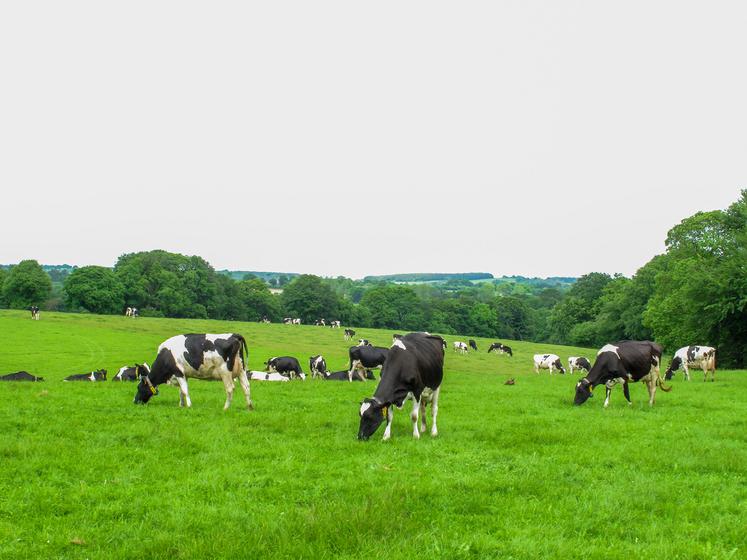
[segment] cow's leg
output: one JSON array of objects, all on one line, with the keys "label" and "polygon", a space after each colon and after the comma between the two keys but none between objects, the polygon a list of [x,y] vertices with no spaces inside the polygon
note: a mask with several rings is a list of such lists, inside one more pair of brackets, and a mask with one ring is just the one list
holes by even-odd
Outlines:
[{"label": "cow's leg", "polygon": [[355,360],[351,363],[351,367],[348,373],[348,376],[349,382],[352,382],[353,371],[357,369],[359,362],[360,364],[359,360]]},{"label": "cow's leg", "polygon": [[432,396],[431,407],[432,422],[431,431],[431,436],[435,438],[438,434],[437,423],[438,405],[438,401],[440,392],[440,387],[434,391]]},{"label": "cow's leg", "polygon": [[656,384],[656,377],[650,374],[649,378],[651,379],[647,380],[647,384],[649,395],[649,406],[653,406],[655,402]]},{"label": "cow's leg", "polygon": [[610,400],[611,391],[611,387],[610,386],[606,386],[606,395],[604,403],[604,408],[607,408],[609,404]]},{"label": "cow's leg", "polygon": [[248,410],[253,410],[254,406],[250,395],[250,386],[246,371],[242,369],[238,376],[241,387],[245,395]]},{"label": "cow's leg", "polygon": [[421,397],[420,407],[419,411],[420,423],[420,432],[425,433],[427,429],[426,416],[426,406],[427,404],[425,399]]},{"label": "cow's leg", "polygon": [[175,376],[174,379],[175,379],[180,391],[180,406],[191,407],[191,400],[189,396],[187,380],[184,376]]},{"label": "cow's leg", "polygon": [[625,380],[623,384],[623,389],[624,395],[629,405],[633,405],[630,397],[629,384],[628,380]]},{"label": "cow's leg", "polygon": [[223,382],[226,393],[226,400],[224,406],[224,410],[228,409],[232,403],[233,393],[235,386],[231,372],[227,371],[219,373]]},{"label": "cow's leg", "polygon": [[394,409],[394,405],[390,405],[387,409],[387,422],[382,439],[384,441],[390,440],[391,435],[391,427],[393,419]]},{"label": "cow's leg", "polygon": [[420,405],[420,400],[413,399],[413,408],[410,416],[413,426],[413,437],[419,440],[420,436],[418,428],[418,424]]}]

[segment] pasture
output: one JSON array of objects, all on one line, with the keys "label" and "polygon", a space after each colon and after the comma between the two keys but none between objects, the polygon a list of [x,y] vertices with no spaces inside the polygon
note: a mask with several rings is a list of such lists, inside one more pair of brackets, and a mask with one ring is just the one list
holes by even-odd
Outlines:
[{"label": "pasture", "polygon": [[[677,372],[671,393],[657,392],[657,404],[650,410],[643,384],[632,386],[633,407],[628,407],[618,386],[608,410],[602,410],[603,388],[581,408],[571,406],[577,375],[534,374],[531,355],[537,352],[556,352],[565,363],[568,355],[594,356],[594,350],[508,341],[515,357],[485,354],[491,340],[478,339],[479,354],[455,355],[450,342],[469,338],[450,336],[439,412],[439,438],[412,439],[407,405],[395,414],[391,442],[381,442],[382,426],[369,442],[356,441],[359,400],[372,394],[376,384],[314,381],[282,383],[251,382],[255,411],[246,411],[239,389],[231,410],[222,411],[225,394],[221,383],[190,381],[193,409],[179,409],[177,388],[164,386],[147,406],[133,406],[134,383],[62,383],[63,376],[104,367],[112,378],[120,366],[153,361],[158,343],[175,334],[190,332],[239,332],[249,341],[249,368],[258,370],[271,355],[296,355],[308,374],[308,357],[322,352],[332,371],[346,367],[348,345],[341,329],[304,326],[44,313],[37,323],[26,312],[0,311],[0,374],[21,370],[45,377],[45,383],[0,383],[0,558],[551,558],[744,558],[747,554],[747,374],[718,370],[715,383],[703,383],[699,373],[687,384]],[[357,336],[388,347],[392,332],[357,328]]]}]

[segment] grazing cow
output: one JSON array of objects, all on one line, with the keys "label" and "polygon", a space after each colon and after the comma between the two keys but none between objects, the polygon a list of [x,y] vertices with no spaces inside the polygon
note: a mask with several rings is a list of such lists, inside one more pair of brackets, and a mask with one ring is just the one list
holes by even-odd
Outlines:
[{"label": "grazing cow", "polygon": [[359,339],[358,347],[359,346],[372,346],[372,345],[368,339]]},{"label": "grazing cow", "polygon": [[492,343],[487,352],[496,351],[496,353],[507,354],[511,357],[513,356],[511,348],[499,342]]},{"label": "grazing cow", "polygon": [[238,378],[246,399],[247,407],[253,410],[253,405],[250,395],[250,388],[245,367],[247,351],[247,345],[243,336],[235,333],[228,334],[185,334],[172,337],[163,342],[158,349],[158,354],[148,374],[141,377],[134,400],[135,404],[146,404],[157,391],[157,386],[167,382],[178,386],[180,406],[191,407],[187,378],[222,380],[226,393],[225,410],[230,407],[235,386],[234,380]]},{"label": "grazing cow", "polygon": [[326,326],[326,324],[325,319],[321,318],[314,322],[315,326]]},{"label": "grazing cow", "polygon": [[362,381],[365,375],[361,373],[361,370],[372,369],[381,367],[386,361],[389,350],[388,348],[371,346],[372,345],[361,345],[349,347],[349,354],[350,364],[348,372],[348,380],[352,381],[354,372]]},{"label": "grazing cow", "polygon": [[469,339],[468,342],[469,346],[475,351],[478,351],[478,348],[476,344],[476,341],[472,339]]},{"label": "grazing cow", "polygon": [[292,324],[297,325],[295,324],[299,325],[303,323],[302,322],[300,318],[295,318],[293,319],[292,320]]},{"label": "grazing cow", "polygon": [[327,372],[327,368],[326,363],[322,355],[319,355],[310,357],[309,362],[311,374],[313,379],[317,376],[324,378]]},{"label": "grazing cow", "polygon": [[330,328],[341,328],[341,322],[338,320],[334,320],[329,323]]},{"label": "grazing cow", "polygon": [[285,317],[283,320],[283,323],[286,324],[293,324],[293,318],[289,317]]},{"label": "grazing cow", "polygon": [[569,374],[573,374],[574,369],[584,370],[588,373],[591,369],[591,365],[588,359],[584,357],[568,357],[569,370]]},{"label": "grazing cow", "polygon": [[140,377],[149,373],[150,369],[147,363],[141,364],[137,364],[134,366],[123,366],[118,372],[112,380],[113,381],[139,381]]},{"label": "grazing cow", "polygon": [[268,381],[285,382],[289,381],[288,377],[276,372],[271,373],[269,372],[256,371],[252,371],[247,373],[250,380]]},{"label": "grazing cow", "polygon": [[716,349],[708,346],[688,346],[679,349],[675,354],[670,364],[665,373],[665,379],[670,380],[681,365],[682,366],[686,380],[690,381],[689,368],[693,367],[702,369],[704,373],[704,381],[707,381],[708,376],[708,372],[711,372],[711,382],[715,381],[716,357]]},{"label": "grazing cow", "polygon": [[432,419],[431,436],[437,436],[437,417],[440,386],[443,378],[444,342],[441,337],[419,333],[411,333],[394,342],[389,351],[389,355],[382,369],[382,375],[373,397],[364,399],[359,409],[360,419],[358,439],[368,440],[386,418],[387,423],[382,440],[390,439],[394,405],[401,409],[406,399],[413,399],[413,408],[410,416],[413,427],[413,437],[419,439],[421,431],[426,431],[426,406],[430,401]]},{"label": "grazing cow", "polygon": [[[345,370],[334,372],[330,372],[326,373],[323,379],[330,381],[348,381],[349,372]],[[375,376],[371,370],[367,369],[365,371],[365,379],[372,380],[376,380]],[[359,377],[360,376],[355,376],[351,381],[362,381],[365,380]]]},{"label": "grazing cow", "polygon": [[125,315],[126,317],[130,317],[132,314],[132,307],[127,307],[125,311]]},{"label": "grazing cow", "polygon": [[466,354],[468,350],[468,347],[466,343],[459,341],[454,341],[453,344],[453,348],[455,352],[459,352],[463,354]]},{"label": "grazing cow", "polygon": [[139,317],[139,312],[138,308],[133,307],[132,310],[131,317],[135,318]]},{"label": "grazing cow", "polygon": [[63,381],[75,381],[98,382],[107,381],[107,372],[105,369],[101,369],[84,374],[76,374],[65,377]]},{"label": "grazing cow", "polygon": [[267,366],[266,371],[278,373],[287,376],[292,379],[298,377],[303,380],[305,380],[305,375],[301,368],[300,364],[296,358],[288,356],[282,356],[280,357],[274,357],[268,360],[265,364]]},{"label": "grazing cow", "polygon": [[42,382],[45,380],[43,378],[32,375],[25,371],[21,371],[12,373],[0,376],[0,381],[19,382]]},{"label": "grazing cow", "polygon": [[39,320],[40,318],[40,308],[37,306],[31,306],[30,308],[31,316],[32,320]]},{"label": "grazing cow", "polygon": [[347,328],[344,331],[344,336],[345,340],[351,340],[355,335],[355,331],[351,329]]},{"label": "grazing cow", "polygon": [[553,374],[556,368],[561,374],[565,374],[565,370],[563,367],[559,357],[554,354],[536,354],[534,357],[534,367],[535,373],[539,373],[539,369],[548,369],[550,374]]},{"label": "grazing cow", "polygon": [[660,367],[662,348],[659,344],[648,341],[622,341],[614,344],[607,344],[598,351],[596,360],[588,374],[577,383],[574,404],[581,405],[592,395],[593,388],[604,383],[606,388],[605,409],[609,404],[611,391],[615,384],[619,383],[623,384],[623,391],[628,404],[632,404],[629,392],[629,382],[645,381],[649,392],[649,405],[653,407],[657,385],[665,392],[669,392],[671,388],[664,385],[660,375]]}]

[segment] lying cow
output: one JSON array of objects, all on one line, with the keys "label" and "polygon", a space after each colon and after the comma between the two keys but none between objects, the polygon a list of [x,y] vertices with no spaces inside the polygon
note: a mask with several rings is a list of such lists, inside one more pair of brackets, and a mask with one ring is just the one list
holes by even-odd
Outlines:
[{"label": "lying cow", "polygon": [[337,320],[331,320],[329,324],[330,328],[341,328],[341,321]]},{"label": "lying cow", "polygon": [[394,405],[401,409],[406,399],[413,399],[413,408],[410,416],[413,427],[413,437],[419,439],[421,431],[426,432],[426,404],[431,403],[432,424],[430,434],[435,437],[438,433],[437,424],[438,402],[443,375],[444,343],[441,337],[419,333],[411,333],[394,342],[389,351],[389,355],[382,369],[382,375],[373,397],[364,399],[359,409],[360,421],[358,439],[368,440],[386,418],[387,423],[382,440],[390,439]]},{"label": "lying cow", "polygon": [[118,372],[112,380],[113,381],[138,381],[142,375],[146,375],[149,373],[150,369],[147,363],[141,364],[143,365],[137,364],[134,366],[123,366]]},{"label": "lying cow", "polygon": [[466,343],[459,341],[454,341],[453,344],[453,348],[455,352],[459,352],[463,354],[466,354],[468,350],[468,347]]},{"label": "lying cow", "polygon": [[539,373],[539,369],[548,369],[550,374],[552,375],[556,369],[562,374],[565,374],[565,370],[562,365],[560,358],[554,354],[536,354],[534,357],[534,367],[535,373]]},{"label": "lying cow", "polygon": [[25,371],[18,371],[20,372],[11,373],[4,375],[0,376],[0,381],[17,382],[42,382],[45,380],[43,378],[32,375]]},{"label": "lying cow", "polygon": [[670,364],[665,373],[665,379],[670,380],[681,365],[684,372],[684,378],[690,381],[689,368],[699,368],[703,370],[704,374],[704,381],[707,381],[709,371],[711,374],[711,382],[715,381],[716,357],[716,349],[708,346],[688,346],[679,349],[675,354]]},{"label": "lying cow", "polygon": [[632,405],[629,392],[629,382],[645,381],[649,392],[649,405],[653,407],[657,385],[664,391],[669,392],[671,388],[664,385],[660,375],[660,367],[662,348],[659,344],[648,341],[622,341],[615,344],[607,344],[599,350],[594,364],[589,373],[577,383],[574,404],[581,405],[592,395],[593,388],[604,383],[606,388],[605,409],[609,404],[611,389],[618,383],[622,384],[624,395],[629,405]]},{"label": "lying cow", "polygon": [[267,381],[284,382],[288,382],[289,378],[279,373],[273,372],[274,373],[259,371],[252,371],[247,374],[250,380]]},{"label": "lying cow", "polygon": [[327,373],[327,369],[326,362],[322,355],[318,355],[310,357],[309,362],[310,370],[312,378],[313,379],[318,376],[324,378]]},{"label": "lying cow", "polygon": [[588,373],[591,369],[591,365],[588,359],[584,357],[568,357],[569,370],[569,374],[573,374],[574,369],[584,370]]},{"label": "lying cow", "polygon": [[305,375],[301,368],[300,364],[296,358],[288,356],[283,356],[279,357],[273,357],[265,363],[266,367],[266,371],[273,373],[274,372],[288,377],[292,379],[296,377],[305,380]]},{"label": "lying cow", "polygon": [[[328,372],[324,375],[323,379],[329,381],[349,381],[349,371],[345,370],[335,372]],[[375,376],[371,370],[367,369],[365,372],[365,379],[372,380],[376,380]],[[352,381],[361,381],[365,380],[356,375],[356,376],[352,378]]]},{"label": "lying cow", "polygon": [[148,374],[141,377],[134,400],[135,404],[145,404],[156,394],[158,385],[168,382],[178,386],[180,406],[192,407],[188,389],[187,378],[222,380],[226,391],[225,411],[230,407],[235,387],[234,380],[238,378],[246,399],[247,407],[253,409],[249,383],[245,368],[245,360],[247,353],[246,341],[242,335],[234,333],[228,334],[187,334],[174,336],[163,342],[158,349],[158,354]]},{"label": "lying cow", "polygon": [[496,353],[507,354],[511,357],[513,356],[511,348],[499,342],[492,343],[487,352],[496,351]]},{"label": "lying cow", "polygon": [[364,375],[361,371],[382,367],[386,360],[389,350],[388,348],[371,346],[372,345],[365,345],[363,346],[354,346],[349,348],[349,357],[350,363],[348,376],[348,380],[352,381],[354,372],[362,380],[366,379]]},{"label": "lying cow", "polygon": [[65,377],[63,381],[74,381],[97,382],[107,381],[107,372],[105,369],[101,369],[84,374],[76,374]]}]

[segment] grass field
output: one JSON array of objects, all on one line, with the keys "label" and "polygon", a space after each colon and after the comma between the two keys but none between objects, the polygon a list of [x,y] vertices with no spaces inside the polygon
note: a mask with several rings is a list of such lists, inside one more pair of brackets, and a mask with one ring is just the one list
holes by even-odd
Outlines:
[{"label": "grass field", "polygon": [[[569,354],[595,355],[592,351],[510,341],[515,358],[485,354],[489,340],[477,340],[481,353],[459,356],[448,349],[439,418],[439,437],[413,441],[407,412],[396,412],[391,442],[381,442],[382,427],[370,442],[357,442],[358,402],[374,392],[375,384],[310,381],[278,384],[251,382],[256,411],[246,411],[239,388],[230,411],[222,411],[225,394],[221,383],[190,382],[193,409],[179,409],[177,389],[165,386],[147,406],[133,406],[134,383],[62,383],[63,376],[104,367],[113,375],[120,366],[154,358],[157,345],[167,337],[184,332],[240,332],[248,339],[252,370],[272,355],[296,355],[306,370],[309,355],[323,352],[331,369],[344,368],[348,346],[341,331],[318,327],[42,313],[42,321],[32,322],[25,312],[1,311],[0,374],[22,369],[47,378],[44,384],[0,384],[0,558],[667,558],[747,558],[747,372],[717,371],[717,382],[704,384],[700,375],[688,384],[678,374],[671,393],[658,392],[656,407],[649,409],[643,384],[632,387],[633,406],[628,408],[618,387],[608,410],[602,410],[602,393],[580,408],[571,406],[576,376],[534,375],[530,355],[553,350],[565,360]],[[356,330],[376,343],[389,345],[392,331]],[[517,378],[514,386],[503,385],[508,376]]]}]

